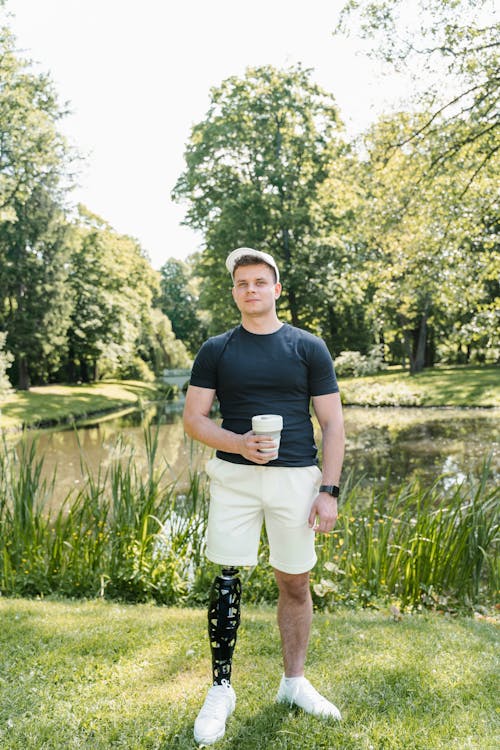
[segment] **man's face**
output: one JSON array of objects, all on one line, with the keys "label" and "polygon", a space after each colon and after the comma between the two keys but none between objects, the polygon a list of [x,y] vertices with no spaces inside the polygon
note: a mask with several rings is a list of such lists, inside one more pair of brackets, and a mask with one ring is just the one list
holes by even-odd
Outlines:
[{"label": "man's face", "polygon": [[235,302],[242,315],[251,316],[263,316],[274,310],[276,301],[279,297],[281,292],[281,284],[274,281],[274,275],[272,269],[264,263],[259,263],[254,265],[242,266],[237,267],[234,273],[234,285],[232,291]]}]

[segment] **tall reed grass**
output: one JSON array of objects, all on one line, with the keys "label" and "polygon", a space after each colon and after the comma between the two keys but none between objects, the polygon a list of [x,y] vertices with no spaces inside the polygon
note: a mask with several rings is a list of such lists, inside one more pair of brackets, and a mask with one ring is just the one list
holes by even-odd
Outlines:
[{"label": "tall reed grass", "polygon": [[488,468],[485,464],[480,480],[469,480],[444,492],[441,480],[425,488],[417,481],[401,485],[392,493],[387,486],[375,489],[365,509],[357,512],[358,486],[347,488],[338,524],[332,535],[321,546],[319,568],[327,572],[313,587],[319,604],[323,600],[325,606],[337,601],[368,604],[381,599],[395,599],[404,607],[430,606],[446,609],[459,605],[471,607],[480,602],[492,601],[498,593],[500,574],[498,550],[500,539],[498,506],[499,490],[487,484]]},{"label": "tall reed grass", "polygon": [[86,481],[78,493],[70,493],[57,510],[51,510],[51,495],[58,477],[42,480],[43,457],[37,457],[35,444],[21,443],[19,451],[4,444],[0,454],[0,593],[29,596],[55,594],[92,597],[98,596],[135,601],[155,600],[162,603],[180,603],[189,596],[194,597],[203,578],[203,554],[206,505],[203,501],[199,473],[190,477],[187,491],[181,492],[175,483],[166,479],[167,467],[159,468],[158,433],[148,429],[144,436],[147,458],[146,472],[139,469],[133,453],[123,460],[123,450],[117,449],[118,459],[106,470],[93,475],[82,465]]},{"label": "tall reed grass", "polygon": [[[192,470],[182,484],[171,479],[158,454],[158,433],[149,428],[144,435],[148,465],[140,469],[133,454],[114,461],[109,468],[92,475],[81,460],[86,480],[80,490],[69,494],[59,508],[51,509],[52,494],[58,478],[43,479],[43,457],[38,457],[35,444],[21,443],[19,450],[4,444],[0,451],[0,593],[4,595],[43,596],[54,594],[75,597],[106,597],[138,602],[152,600],[165,604],[204,604],[215,569],[204,557],[208,494],[206,474]],[[340,603],[368,605],[391,600],[403,607],[471,607],[492,602],[500,582],[498,492],[486,480],[489,471],[486,465],[482,477],[445,491],[439,482],[428,488],[414,481],[395,488],[381,486],[361,502],[362,486],[345,481],[339,521],[333,534],[318,538],[318,563],[312,574],[314,601],[318,608],[331,608]],[[267,560],[267,543],[264,531],[260,553],[261,566],[245,573],[244,597],[251,602],[274,601],[278,593]]]}]

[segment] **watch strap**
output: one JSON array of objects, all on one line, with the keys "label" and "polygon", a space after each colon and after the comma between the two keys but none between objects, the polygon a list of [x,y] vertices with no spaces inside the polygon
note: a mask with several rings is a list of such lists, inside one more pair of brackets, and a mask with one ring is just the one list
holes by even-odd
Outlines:
[{"label": "watch strap", "polygon": [[337,498],[339,497],[340,489],[338,486],[332,485],[321,485],[319,488],[319,492],[325,492],[329,494],[333,497]]}]

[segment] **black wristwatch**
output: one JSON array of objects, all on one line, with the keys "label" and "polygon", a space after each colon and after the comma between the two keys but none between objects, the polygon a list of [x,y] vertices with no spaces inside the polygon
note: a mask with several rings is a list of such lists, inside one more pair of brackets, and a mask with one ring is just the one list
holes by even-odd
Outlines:
[{"label": "black wristwatch", "polygon": [[319,488],[319,493],[324,492],[330,494],[332,497],[337,498],[339,497],[340,489],[338,486],[332,485],[321,485]]}]

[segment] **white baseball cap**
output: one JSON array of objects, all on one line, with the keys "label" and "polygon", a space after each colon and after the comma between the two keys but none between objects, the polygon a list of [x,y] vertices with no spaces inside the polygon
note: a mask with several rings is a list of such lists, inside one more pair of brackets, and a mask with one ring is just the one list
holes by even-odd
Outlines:
[{"label": "white baseball cap", "polygon": [[250,248],[242,247],[234,250],[229,254],[226,260],[226,266],[232,277],[233,277],[235,263],[240,258],[244,256],[250,256],[258,258],[262,262],[266,263],[274,269],[276,273],[276,280],[279,282],[280,277],[277,265],[273,257],[268,253]]}]

